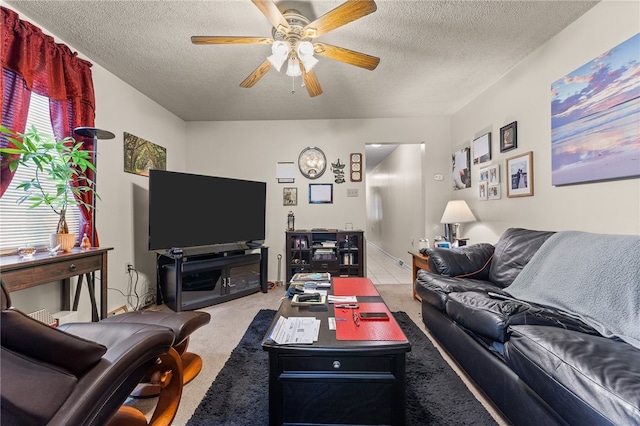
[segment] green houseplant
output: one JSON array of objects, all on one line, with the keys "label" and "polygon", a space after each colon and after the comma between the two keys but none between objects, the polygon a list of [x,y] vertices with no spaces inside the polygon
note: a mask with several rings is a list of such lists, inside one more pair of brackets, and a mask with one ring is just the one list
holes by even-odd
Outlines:
[{"label": "green houseplant", "polygon": [[[92,191],[93,181],[85,175],[87,169],[95,170],[95,166],[91,161],[92,153],[83,149],[83,142],[76,142],[71,136],[56,142],[52,136],[40,133],[34,125],[22,134],[18,133],[0,125],[0,133],[15,146],[0,148],[0,155],[7,159],[10,170],[14,171],[20,166],[35,168],[35,176],[29,180],[17,183],[16,188],[24,191],[24,195],[17,202],[21,204],[27,202],[30,208],[35,208],[43,204],[51,208],[54,213],[58,215],[59,219],[54,244],[54,236],[50,244],[54,245],[60,244],[63,250],[68,251],[75,245],[75,235],[69,233],[66,218],[66,213],[69,206],[81,205],[91,210],[91,205],[81,200],[80,195]],[[44,182],[51,182],[52,185],[44,185]],[[72,180],[78,184],[73,185]]]}]

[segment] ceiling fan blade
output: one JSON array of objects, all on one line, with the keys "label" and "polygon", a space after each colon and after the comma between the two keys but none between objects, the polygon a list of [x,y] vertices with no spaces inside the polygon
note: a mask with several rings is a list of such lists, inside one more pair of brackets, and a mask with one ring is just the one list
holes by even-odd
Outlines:
[{"label": "ceiling fan blade", "polygon": [[272,0],[251,0],[260,10],[267,18],[274,28],[281,29],[278,27],[282,27],[287,30],[290,26],[281,12]]},{"label": "ceiling fan blade", "polygon": [[225,36],[192,36],[191,40],[193,44],[202,45],[227,44],[273,44],[273,38],[257,37]]},{"label": "ceiling fan blade", "polygon": [[305,26],[303,30],[306,38],[312,38],[318,37],[344,25],[376,11],[377,7],[376,3],[372,0],[348,0],[314,21]]},{"label": "ceiling fan blade", "polygon": [[272,66],[269,60],[265,60],[262,64],[255,69],[244,81],[240,83],[240,86],[246,88],[251,88],[270,70]]},{"label": "ceiling fan blade", "polygon": [[370,70],[374,70],[378,65],[380,61],[380,58],[354,51],[344,48],[331,45],[324,43],[313,43],[315,54],[325,57]]},{"label": "ceiling fan blade", "polygon": [[311,97],[319,96],[323,93],[322,89],[313,70],[307,72],[304,68],[304,66],[301,66],[302,71],[303,75],[303,80],[308,92]]}]

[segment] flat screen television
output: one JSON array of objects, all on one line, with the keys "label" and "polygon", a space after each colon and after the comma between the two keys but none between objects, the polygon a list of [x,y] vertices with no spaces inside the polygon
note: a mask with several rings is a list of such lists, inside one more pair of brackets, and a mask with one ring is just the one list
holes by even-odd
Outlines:
[{"label": "flat screen television", "polygon": [[149,250],[195,247],[234,243],[257,242],[265,239],[266,183],[262,182],[227,178],[160,170],[149,170]]}]

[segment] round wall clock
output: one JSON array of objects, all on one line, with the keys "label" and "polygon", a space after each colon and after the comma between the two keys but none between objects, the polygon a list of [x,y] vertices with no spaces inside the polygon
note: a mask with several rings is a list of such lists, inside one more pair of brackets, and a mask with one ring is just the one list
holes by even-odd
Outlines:
[{"label": "round wall clock", "polygon": [[322,150],[316,147],[306,147],[300,154],[298,162],[300,172],[308,179],[316,179],[323,175],[326,169],[327,164],[326,157]]}]

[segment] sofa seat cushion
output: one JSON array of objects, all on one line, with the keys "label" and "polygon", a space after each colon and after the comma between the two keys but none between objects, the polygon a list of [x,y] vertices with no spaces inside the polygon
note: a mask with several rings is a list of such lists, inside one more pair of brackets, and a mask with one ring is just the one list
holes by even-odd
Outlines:
[{"label": "sofa seat cushion", "polygon": [[447,297],[450,293],[470,291],[483,292],[491,292],[502,293],[502,290],[489,282],[481,280],[464,278],[456,278],[439,275],[423,270],[419,270],[417,275],[415,289],[422,299],[423,303],[429,303],[441,311],[444,311]]},{"label": "sofa seat cushion", "polygon": [[566,328],[591,334],[598,335],[596,330],[577,319],[571,318],[556,310],[509,298],[493,297],[486,293],[472,292],[450,293],[446,303],[445,310],[448,316],[456,322],[471,331],[491,340],[503,343],[510,337],[509,325],[542,325]]},{"label": "sofa seat cushion", "polygon": [[640,350],[622,341],[554,327],[519,325],[512,327],[511,337],[505,345],[505,355],[507,364],[535,391],[555,410],[559,413],[571,424],[606,424],[623,425],[640,424]]},{"label": "sofa seat cushion", "polygon": [[495,246],[493,258],[490,265],[488,276],[488,280],[502,288],[509,286],[531,259],[545,241],[555,233],[555,232],[530,230],[521,228],[508,228],[501,236]]}]

